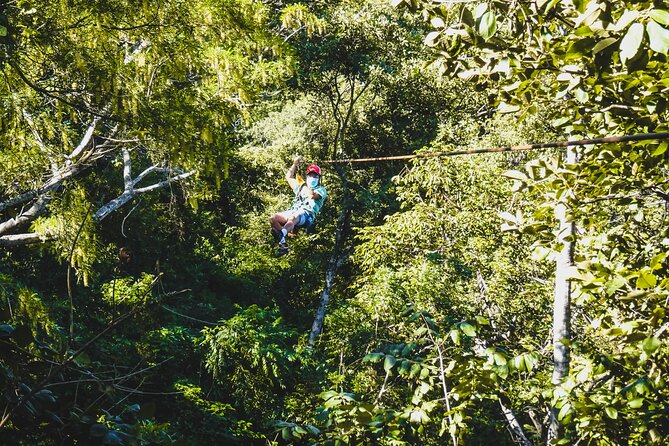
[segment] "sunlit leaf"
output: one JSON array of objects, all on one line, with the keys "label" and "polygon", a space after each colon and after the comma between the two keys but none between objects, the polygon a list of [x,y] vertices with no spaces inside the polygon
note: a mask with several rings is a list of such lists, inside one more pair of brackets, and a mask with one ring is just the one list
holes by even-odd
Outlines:
[{"label": "sunlit leaf", "polygon": [[665,25],[669,25],[669,12],[665,10],[659,9],[654,9],[650,11],[650,17],[656,22]]},{"label": "sunlit leaf", "polygon": [[653,337],[649,337],[644,340],[642,344],[642,348],[646,354],[650,355],[652,354],[659,349],[662,344],[661,340],[657,338]]},{"label": "sunlit leaf", "polygon": [[640,23],[633,23],[625,35],[620,43],[620,54],[621,62],[625,63],[627,61],[635,57],[640,49],[644,34],[644,25]]},{"label": "sunlit leaf", "polygon": [[652,50],[666,55],[669,51],[669,30],[665,29],[660,25],[653,21],[651,21],[646,25],[646,30],[648,34],[649,40],[649,45]]},{"label": "sunlit leaf", "polygon": [[495,33],[497,29],[497,21],[495,15],[492,11],[488,11],[481,16],[479,27],[479,32],[484,39],[487,40],[491,38]]},{"label": "sunlit leaf", "polygon": [[607,406],[606,408],[605,406],[605,412],[608,417],[612,419],[617,419],[618,417],[618,413],[617,409],[611,406]]},{"label": "sunlit leaf", "polygon": [[390,355],[386,355],[385,358],[384,365],[384,369],[388,374],[395,364],[396,364],[397,360],[394,356]]},{"label": "sunlit leaf", "polygon": [[653,287],[657,284],[657,277],[651,272],[646,270],[642,270],[636,282],[636,287],[640,289],[645,289]]},{"label": "sunlit leaf", "polygon": [[592,51],[593,54],[597,54],[602,51],[609,47],[613,44],[618,41],[618,40],[619,39],[610,37],[611,38],[606,38],[599,41],[597,43],[593,48]]}]

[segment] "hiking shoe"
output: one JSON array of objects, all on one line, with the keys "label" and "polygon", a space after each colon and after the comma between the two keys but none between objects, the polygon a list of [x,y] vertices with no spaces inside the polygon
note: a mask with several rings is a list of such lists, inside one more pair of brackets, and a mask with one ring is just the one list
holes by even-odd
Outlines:
[{"label": "hiking shoe", "polygon": [[281,232],[273,228],[271,228],[271,233],[276,243],[280,243],[281,239]]},{"label": "hiking shoe", "polygon": [[277,252],[277,256],[282,256],[286,254],[290,251],[290,248],[288,244],[284,242],[280,242],[282,243],[279,243],[279,247]]}]

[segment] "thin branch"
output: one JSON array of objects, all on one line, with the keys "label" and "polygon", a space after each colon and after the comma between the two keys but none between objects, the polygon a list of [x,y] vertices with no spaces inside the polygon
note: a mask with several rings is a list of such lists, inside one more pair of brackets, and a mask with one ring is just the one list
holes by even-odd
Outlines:
[{"label": "thin branch", "polygon": [[[420,313],[421,317],[427,328],[427,333],[430,340],[437,350],[438,354],[440,373],[440,379],[442,386],[447,413],[447,417],[450,425],[453,425],[453,418],[451,414],[451,409],[448,389],[445,377],[445,369],[443,355],[441,348],[432,335],[432,332],[430,326],[422,313]],[[451,439],[454,446],[458,446],[458,440],[454,432],[451,432]]]},{"label": "thin branch", "polygon": [[134,190],[138,194],[147,192],[161,188],[163,188],[176,181],[179,181],[188,178],[196,173],[195,171],[189,171],[173,177],[168,178],[168,179],[152,185]]}]

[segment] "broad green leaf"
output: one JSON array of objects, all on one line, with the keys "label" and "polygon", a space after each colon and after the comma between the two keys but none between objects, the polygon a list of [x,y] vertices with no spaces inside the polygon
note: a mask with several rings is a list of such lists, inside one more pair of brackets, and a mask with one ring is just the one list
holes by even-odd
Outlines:
[{"label": "broad green leaf", "polygon": [[460,324],[460,328],[466,335],[470,337],[474,337],[476,336],[476,332],[475,327],[470,324],[466,322],[464,322]]},{"label": "broad green leaf", "polygon": [[651,21],[646,25],[646,30],[648,34],[649,40],[649,45],[652,50],[662,54],[667,54],[669,51],[669,30],[665,29],[660,25],[653,21]]},{"label": "broad green leaf", "polygon": [[589,98],[589,94],[585,91],[580,88],[576,88],[578,89],[574,90],[574,95],[577,100],[581,103],[585,103],[587,102]]},{"label": "broad green leaf", "polygon": [[611,406],[609,406],[605,408],[605,412],[608,417],[612,419],[617,419],[618,417],[618,413],[617,409]]},{"label": "broad green leaf", "polygon": [[442,18],[438,17],[433,17],[430,22],[433,28],[442,28],[446,25],[445,24]]},{"label": "broad green leaf", "polygon": [[669,144],[665,141],[663,141],[663,142],[659,144],[657,148],[653,151],[652,156],[660,156],[664,154],[669,146]]},{"label": "broad green leaf", "polygon": [[497,29],[497,23],[495,15],[492,11],[488,11],[482,15],[479,25],[479,32],[484,39],[487,40],[491,38],[495,33]]},{"label": "broad green leaf", "polygon": [[14,327],[8,324],[0,324],[0,338],[6,338],[10,336],[14,331]]},{"label": "broad green leaf", "polygon": [[432,47],[436,45],[436,41],[441,33],[438,31],[434,31],[429,33],[428,33],[426,37],[425,36],[424,44],[429,47]]},{"label": "broad green leaf", "polygon": [[524,362],[526,370],[529,372],[533,370],[535,362],[534,358],[529,354],[524,354],[523,357]]},{"label": "broad green leaf", "polygon": [[488,9],[488,5],[486,1],[477,5],[474,10],[473,13],[474,18],[477,19],[483,15]]},{"label": "broad green leaf", "polygon": [[401,361],[399,373],[404,376],[404,375],[408,375],[410,371],[411,364],[412,363],[408,360],[405,359]]},{"label": "broad green leaf", "polygon": [[631,400],[628,403],[628,407],[636,409],[642,407],[644,399],[645,398],[638,398]]},{"label": "broad green leaf", "polygon": [[7,36],[8,32],[7,28],[4,26],[0,25],[0,37],[2,37]]},{"label": "broad green leaf", "polygon": [[571,411],[571,406],[568,402],[561,407],[561,408],[558,414],[558,420],[563,420]]},{"label": "broad green leaf", "polygon": [[627,283],[627,280],[621,276],[617,276],[610,280],[606,283],[605,289],[607,294],[607,295],[611,296],[613,294]]},{"label": "broad green leaf", "polygon": [[455,345],[460,345],[460,339],[461,339],[460,335],[460,331],[455,329],[450,331],[450,336]]},{"label": "broad green leaf", "polygon": [[643,341],[642,346],[643,351],[647,354],[650,355],[652,354],[659,349],[662,343],[661,343],[660,339],[653,337],[648,337]]},{"label": "broad green leaf", "polygon": [[665,10],[658,9],[654,9],[650,11],[650,17],[656,22],[665,25],[669,25],[669,12]]},{"label": "broad green leaf", "polygon": [[384,363],[384,370],[388,373],[393,367],[396,363],[397,362],[396,358],[391,355],[386,355]]},{"label": "broad green leaf", "polygon": [[591,37],[586,37],[572,43],[569,47],[565,56],[566,61],[579,59],[584,56],[590,55],[594,44],[594,39]]},{"label": "broad green leaf", "polygon": [[[662,264],[667,257],[668,253],[664,252],[656,254],[651,260],[650,263],[650,267],[652,270],[656,270],[662,268]],[[668,143],[664,142],[660,145],[664,144],[665,146],[665,151],[666,149],[667,144]]]},{"label": "broad green leaf", "polygon": [[619,39],[611,37],[609,38],[603,39],[597,42],[597,44],[593,47],[592,52],[593,54],[597,54],[602,51],[604,50],[613,44]]},{"label": "broad green leaf", "polygon": [[657,278],[654,274],[649,271],[642,270],[636,282],[636,287],[640,289],[644,289],[651,288],[655,286],[657,282]]},{"label": "broad green leaf", "polygon": [[380,362],[383,357],[385,357],[383,353],[374,352],[376,353],[371,353],[366,355],[363,359],[363,362]]},{"label": "broad green leaf", "polygon": [[639,11],[635,10],[626,10],[622,15],[614,27],[614,31],[621,31],[626,28],[629,24],[639,17]]},{"label": "broad green leaf", "polygon": [[625,35],[620,43],[620,58],[622,63],[624,63],[636,56],[640,48],[643,39],[644,31],[644,26],[640,23],[633,23]]}]

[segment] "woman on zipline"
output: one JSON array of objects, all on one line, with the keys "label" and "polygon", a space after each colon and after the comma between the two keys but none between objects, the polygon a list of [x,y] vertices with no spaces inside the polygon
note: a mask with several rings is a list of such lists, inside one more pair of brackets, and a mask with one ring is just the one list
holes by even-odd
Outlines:
[{"label": "woman on zipline", "polygon": [[314,225],[316,216],[320,210],[327,196],[326,188],[320,184],[321,170],[319,166],[312,164],[306,170],[306,182],[301,183],[295,178],[298,165],[302,157],[297,156],[285,177],[295,195],[289,210],[274,214],[270,219],[272,235],[279,245],[278,255],[281,256],[287,253],[290,249],[286,241],[286,235],[296,228],[308,228]]}]

